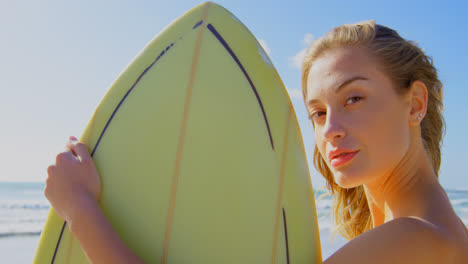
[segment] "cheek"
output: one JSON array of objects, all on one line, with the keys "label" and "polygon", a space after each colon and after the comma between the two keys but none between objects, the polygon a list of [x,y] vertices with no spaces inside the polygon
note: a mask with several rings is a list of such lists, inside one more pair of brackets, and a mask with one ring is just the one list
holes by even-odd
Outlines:
[{"label": "cheek", "polygon": [[314,130],[314,137],[315,143],[322,157],[326,162],[327,160],[323,157],[326,157],[326,147],[325,149],[326,143],[322,136],[321,138],[321,133],[320,128],[316,127]]},{"label": "cheek", "polygon": [[393,169],[401,160],[408,149],[409,141],[409,127],[404,110],[400,107],[388,105],[380,108],[381,111],[374,112],[371,118],[375,122],[369,122],[368,131],[373,133],[367,133],[368,144],[370,157],[373,161],[374,169],[386,171]]}]

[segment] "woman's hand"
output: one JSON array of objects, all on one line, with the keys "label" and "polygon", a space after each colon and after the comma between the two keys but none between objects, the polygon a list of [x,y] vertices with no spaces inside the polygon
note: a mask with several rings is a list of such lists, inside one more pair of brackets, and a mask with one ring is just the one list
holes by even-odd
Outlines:
[{"label": "woman's hand", "polygon": [[79,242],[90,262],[95,263],[144,263],[141,259],[125,244],[101,210],[98,204],[100,196],[101,185],[97,170],[86,146],[73,137],[72,136],[67,144],[68,150],[58,154],[56,158],[56,164],[48,167],[48,177],[46,182],[45,195],[52,205],[57,214],[67,222],[70,230]]},{"label": "woman's hand", "polygon": [[81,143],[74,137],[70,137],[66,145],[68,150],[60,153],[56,156],[56,164],[49,166],[47,170],[48,176],[44,193],[58,215],[66,221],[70,221],[86,207],[90,203],[97,203],[100,197],[101,184],[97,170],[85,144]]}]

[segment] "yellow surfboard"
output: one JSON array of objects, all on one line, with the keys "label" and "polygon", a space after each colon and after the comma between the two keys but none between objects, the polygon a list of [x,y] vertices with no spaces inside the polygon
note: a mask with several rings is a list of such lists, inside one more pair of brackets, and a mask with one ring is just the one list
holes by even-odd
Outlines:
[{"label": "yellow surfboard", "polygon": [[[98,169],[102,183],[101,208],[126,244],[147,263],[309,263],[321,263],[321,251],[312,185],[300,131],[291,102],[279,76],[268,57],[255,38],[239,20],[221,6],[208,2],[194,8],[171,24],[148,44],[113,84],[97,108],[81,138],[87,145]],[[34,263],[89,263],[77,241],[70,233],[66,223],[51,209],[41,236]]]}]

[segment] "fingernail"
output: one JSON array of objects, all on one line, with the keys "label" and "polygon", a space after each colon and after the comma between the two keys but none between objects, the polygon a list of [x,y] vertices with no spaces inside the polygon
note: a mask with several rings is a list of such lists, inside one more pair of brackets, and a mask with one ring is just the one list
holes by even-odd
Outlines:
[{"label": "fingernail", "polygon": [[70,136],[69,139],[74,141],[78,141],[78,139],[76,137],[72,136]]}]

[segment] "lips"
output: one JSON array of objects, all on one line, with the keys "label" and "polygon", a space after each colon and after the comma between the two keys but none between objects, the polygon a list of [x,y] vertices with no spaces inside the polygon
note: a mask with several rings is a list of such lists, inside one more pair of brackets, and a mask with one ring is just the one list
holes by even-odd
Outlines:
[{"label": "lips", "polygon": [[339,149],[335,149],[331,151],[330,151],[328,155],[329,160],[331,166],[336,167],[343,165],[347,163],[353,159],[359,152],[359,150]]}]

